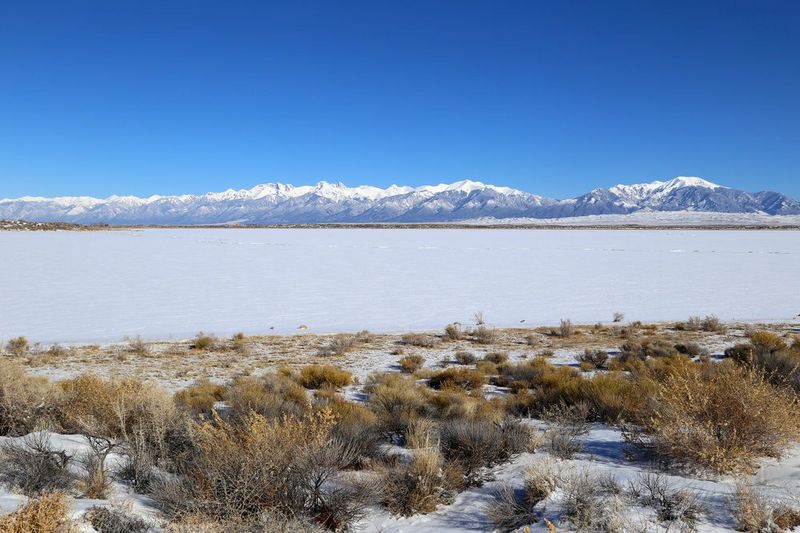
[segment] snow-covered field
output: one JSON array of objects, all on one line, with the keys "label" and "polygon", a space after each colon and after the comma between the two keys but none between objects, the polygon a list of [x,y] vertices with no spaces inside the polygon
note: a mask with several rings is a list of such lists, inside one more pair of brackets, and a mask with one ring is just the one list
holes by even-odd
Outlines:
[{"label": "snow-covered field", "polygon": [[221,335],[239,331],[250,333],[291,333],[303,325],[313,332],[357,330],[390,331],[437,329],[451,321],[469,321],[475,311],[482,311],[495,326],[554,324],[563,316],[582,323],[608,320],[616,310],[633,319],[650,321],[683,319],[692,314],[715,314],[724,320],[788,320],[800,313],[797,285],[800,274],[800,231],[684,231],[522,230],[233,229],[147,230],[84,232],[2,232],[0,240],[0,338],[24,335],[39,342],[110,341],[137,334],[152,338],[186,338],[201,329]]}]

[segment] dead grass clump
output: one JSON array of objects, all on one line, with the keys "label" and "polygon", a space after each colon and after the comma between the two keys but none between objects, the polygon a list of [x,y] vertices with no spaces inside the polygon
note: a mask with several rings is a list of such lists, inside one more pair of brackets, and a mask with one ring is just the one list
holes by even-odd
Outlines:
[{"label": "dead grass clump", "polygon": [[499,335],[496,329],[489,327],[484,324],[481,324],[472,330],[472,334],[473,340],[479,344],[493,344],[498,340]]},{"label": "dead grass clump", "polygon": [[438,505],[451,502],[456,491],[460,486],[461,473],[455,465],[445,462],[439,451],[433,448],[416,450],[410,463],[401,464],[389,470],[384,476],[383,502],[391,513],[406,516],[410,516],[417,513],[428,513],[434,511]]},{"label": "dead grass clump", "polygon": [[647,425],[647,430],[657,451],[679,463],[706,468],[723,473],[749,470],[758,457],[780,457],[789,443],[797,439],[798,431],[797,399],[790,393],[772,386],[758,372],[720,363],[694,369],[687,366],[678,368],[668,375],[656,392],[652,415]]},{"label": "dead grass clump", "polygon": [[70,518],[69,514],[70,508],[67,498],[63,493],[53,492],[28,501],[13,513],[0,517],[0,530],[4,533],[71,533],[77,530],[76,526]]},{"label": "dead grass clump", "polygon": [[402,372],[412,374],[418,370],[423,366],[425,360],[422,356],[418,355],[408,355],[398,360],[398,364],[401,368]]},{"label": "dead grass clump", "polygon": [[191,348],[202,351],[208,351],[216,348],[218,340],[214,335],[199,332],[195,337],[193,342]]},{"label": "dead grass clump", "polygon": [[226,391],[226,386],[211,382],[208,378],[203,378],[192,385],[183,389],[175,394],[174,398],[177,405],[195,415],[206,416],[210,416],[214,407],[217,402],[222,400]]},{"label": "dead grass clump", "polygon": [[352,375],[348,372],[331,365],[318,365],[314,364],[302,368],[298,377],[298,382],[304,387],[311,389],[318,389],[326,387],[337,389],[349,385],[352,380]]},{"label": "dead grass clump", "polygon": [[69,468],[72,456],[64,452],[51,447],[49,436],[44,432],[29,434],[18,442],[11,441],[4,444],[0,450],[0,481],[18,489],[24,494],[32,497],[55,491],[68,490],[72,485],[74,480]]},{"label": "dead grass clump", "polygon": [[6,345],[6,351],[10,354],[16,356],[22,356],[26,354],[30,349],[30,345],[28,339],[23,336],[19,336],[21,337],[14,338],[8,341]]},{"label": "dead grass clump", "polygon": [[558,331],[558,336],[564,338],[569,337],[573,335],[575,331],[570,319],[561,319]]},{"label": "dead grass clump", "polygon": [[589,349],[587,348],[582,355],[576,355],[576,360],[580,363],[586,363],[592,368],[597,369],[601,369],[605,367],[609,357],[606,351],[595,349]]},{"label": "dead grass clump", "polygon": [[434,389],[441,389],[449,387],[454,387],[461,388],[465,390],[472,390],[482,387],[486,382],[486,377],[480,372],[466,368],[460,367],[445,369],[435,373],[429,378],[428,385]]},{"label": "dead grass clump", "polygon": [[418,347],[431,348],[435,347],[437,343],[437,338],[431,335],[416,333],[403,334],[400,341],[404,344]]},{"label": "dead grass clump", "polygon": [[58,395],[58,389],[50,384],[46,378],[28,376],[23,367],[13,361],[0,359],[0,436],[10,435],[11,436],[27,434],[38,426],[45,425],[52,419],[54,408]]},{"label": "dead grass clump", "polygon": [[476,356],[472,353],[464,350],[460,350],[455,352],[454,356],[458,364],[465,365],[469,365],[474,364],[477,360]]},{"label": "dead grass clump", "polygon": [[457,323],[453,323],[446,326],[444,330],[444,337],[449,340],[454,341],[460,340],[463,336],[463,333],[459,324]]}]

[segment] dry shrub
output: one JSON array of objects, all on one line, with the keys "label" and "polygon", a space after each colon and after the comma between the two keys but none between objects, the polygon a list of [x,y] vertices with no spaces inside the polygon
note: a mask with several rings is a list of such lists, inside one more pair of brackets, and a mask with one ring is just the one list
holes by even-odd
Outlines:
[{"label": "dry shrub", "polygon": [[257,516],[244,519],[236,517],[227,518],[223,520],[210,518],[201,514],[195,514],[182,517],[180,521],[172,521],[166,526],[165,533],[287,533],[323,533],[328,531],[308,517],[286,515],[272,511],[264,511]]},{"label": "dry shrub", "polygon": [[364,330],[355,334],[338,334],[332,337],[328,344],[320,349],[319,354],[322,356],[343,356],[360,344],[365,344],[371,342],[373,338],[372,334],[368,330]]},{"label": "dry shrub", "polygon": [[261,377],[243,376],[235,378],[225,393],[224,398],[230,408],[231,416],[235,419],[245,419],[252,411],[267,418],[275,418],[287,415],[302,417],[310,411],[310,402],[307,391],[300,385],[288,378],[275,374],[267,374]]},{"label": "dry shrub", "polygon": [[126,338],[127,344],[127,351],[141,356],[145,356],[149,354],[150,348],[148,344],[144,341],[140,335],[138,335],[132,338]]},{"label": "dry shrub", "polygon": [[21,356],[26,354],[30,350],[30,345],[28,339],[23,336],[19,336],[21,337],[14,338],[8,341],[6,345],[6,349],[9,354],[16,356]]},{"label": "dry shrub", "polygon": [[719,318],[714,315],[707,315],[701,322],[701,329],[706,332],[723,333],[726,331],[726,327],[722,323]]},{"label": "dry shrub", "polygon": [[771,386],[758,372],[720,363],[700,368],[682,367],[668,375],[656,392],[652,416],[646,426],[657,451],[679,463],[708,468],[718,472],[746,471],[753,467],[755,460],[760,457],[780,457],[787,445],[798,437],[797,399],[789,393]]},{"label": "dry shrub", "polygon": [[444,388],[429,398],[429,404],[435,411],[432,415],[442,420],[459,418],[468,419],[477,419],[491,421],[500,421],[505,415],[503,403],[501,399],[486,400],[481,390],[475,390],[469,393],[459,388]]},{"label": "dry shrub", "polygon": [[206,334],[200,331],[195,337],[191,346],[194,350],[206,351],[214,349],[216,347],[218,340],[214,335],[210,334]]},{"label": "dry shrub", "polygon": [[754,349],[758,353],[772,353],[785,350],[788,348],[786,343],[783,338],[773,333],[766,331],[757,331],[749,336],[750,342]]},{"label": "dry shrub", "polygon": [[453,323],[446,326],[444,330],[444,337],[449,340],[454,341],[459,340],[463,337],[463,333],[459,324]]},{"label": "dry shrub", "polygon": [[348,372],[331,365],[317,365],[316,364],[306,366],[301,370],[297,381],[304,387],[311,389],[319,389],[324,387],[335,388],[340,388],[349,385],[352,380],[352,375]]},{"label": "dry shrub", "polygon": [[481,373],[475,370],[461,367],[455,367],[442,370],[432,375],[429,379],[428,383],[431,388],[436,389],[441,389],[449,387],[457,387],[466,390],[476,389],[482,387],[486,382],[486,377]]},{"label": "dry shrub", "polygon": [[98,436],[88,436],[90,450],[82,454],[79,458],[79,462],[83,469],[79,476],[78,487],[85,497],[93,499],[105,499],[111,486],[111,481],[106,466],[107,459],[110,453],[119,447],[114,441]]},{"label": "dry shrub", "polygon": [[0,530],[4,533],[70,533],[79,531],[69,516],[70,507],[66,495],[57,492],[42,495],[38,498],[30,500],[12,513],[5,516],[0,517]]},{"label": "dry shrub", "polygon": [[679,343],[674,346],[678,353],[691,357],[695,357],[703,355],[708,355],[707,350],[703,349],[699,344],[691,342],[687,343]]},{"label": "dry shrub", "polygon": [[580,363],[585,363],[589,365],[589,368],[600,369],[604,368],[607,362],[609,357],[606,351],[595,349],[589,349],[587,348],[582,355],[576,355],[576,360]]},{"label": "dry shrub", "polygon": [[437,339],[432,335],[413,333],[403,334],[401,338],[401,343],[408,345],[420,347],[429,348],[435,347],[437,343]]},{"label": "dry shrub", "polygon": [[124,439],[136,426],[151,426],[155,420],[161,427],[175,414],[173,398],[160,388],[132,378],[106,380],[90,374],[85,374],[59,383],[61,390],[61,398],[58,411],[58,421],[66,431],[86,433]]},{"label": "dry shrub", "polygon": [[739,479],[729,501],[729,506],[736,522],[737,530],[752,533],[757,533],[777,531],[790,531],[800,526],[800,511],[793,509],[778,501],[774,501],[758,490]]},{"label": "dry shrub", "polygon": [[559,475],[553,463],[549,461],[539,461],[526,469],[522,490],[516,490],[508,484],[501,484],[495,493],[493,499],[485,508],[485,513],[497,529],[501,531],[512,531],[538,522],[541,518],[541,513],[535,510],[535,506],[550,495],[557,487]]},{"label": "dry shrub", "polygon": [[497,329],[489,327],[484,324],[481,324],[472,330],[472,336],[475,342],[482,344],[492,344],[496,342],[499,336]]},{"label": "dry shrub", "polygon": [[167,515],[179,518],[199,513],[215,519],[254,518],[265,511],[310,517],[332,529],[347,529],[349,523],[362,516],[369,502],[367,488],[339,475],[341,469],[355,461],[355,450],[331,434],[335,419],[329,409],[323,409],[301,419],[286,416],[278,420],[269,420],[255,413],[236,423],[225,422],[219,419],[197,425],[194,429],[194,455],[177,470],[181,473],[176,479],[155,481],[151,487],[152,497]]},{"label": "dry shrub", "polygon": [[434,420],[427,418],[419,418],[413,420],[410,424],[405,437],[405,443],[407,448],[413,449],[438,448],[439,444],[439,428]]},{"label": "dry shrub", "polygon": [[561,319],[558,331],[558,336],[565,338],[574,335],[574,328],[571,322],[571,320],[567,319]]},{"label": "dry shrub", "polygon": [[484,480],[484,468],[507,462],[517,454],[533,451],[534,443],[533,433],[529,427],[518,420],[507,419],[497,423],[483,420],[469,420],[457,419],[444,422],[440,428],[440,444],[443,455],[449,461],[455,461],[462,469],[465,483],[469,486],[481,485]]},{"label": "dry shrub", "polygon": [[664,476],[657,473],[643,473],[631,482],[629,491],[634,498],[644,505],[655,509],[657,521],[679,526],[679,530],[694,531],[704,508],[697,494],[686,489],[672,489]]},{"label": "dry shrub", "polygon": [[509,358],[508,352],[489,352],[484,356],[483,360],[499,365],[508,362]]},{"label": "dry shrub", "polygon": [[84,514],[84,518],[98,533],[148,533],[151,529],[150,525],[145,521],[137,516],[129,514],[120,509],[96,506],[88,509]]},{"label": "dry shrub", "polygon": [[429,393],[427,389],[418,385],[410,379],[400,379],[390,378],[380,383],[368,386],[369,399],[367,404],[379,418],[382,429],[391,435],[404,434],[413,420],[429,412],[428,397]]},{"label": "dry shrub", "polygon": [[454,356],[457,362],[462,365],[469,365],[474,364],[477,360],[476,356],[472,353],[464,350],[460,350],[455,352]]},{"label": "dry shrub", "polygon": [[625,422],[642,423],[642,416],[645,412],[647,400],[653,392],[656,385],[650,380],[634,380],[621,373],[613,372],[598,374],[587,380],[582,389],[581,399],[589,406],[592,417],[597,420],[611,424],[621,424]]},{"label": "dry shrub", "polygon": [[790,349],[781,337],[771,333],[762,331],[751,334],[750,339],[750,344],[738,344],[725,350],[725,356],[741,365],[760,370],[770,382],[778,386],[787,386],[800,394],[800,353]]},{"label": "dry shrub", "polygon": [[562,513],[575,531],[614,531],[618,529],[613,526],[617,521],[621,500],[616,496],[614,487],[600,481],[601,479],[591,474],[585,468],[563,476],[562,484],[564,491],[564,498],[562,502]]},{"label": "dry shrub", "polygon": [[18,489],[27,496],[36,496],[56,491],[67,490],[72,486],[74,479],[69,469],[72,456],[60,450],[55,450],[50,444],[49,434],[42,432],[28,434],[18,442],[11,441],[4,444],[0,450],[0,481]]},{"label": "dry shrub", "polygon": [[211,382],[208,378],[204,378],[183,389],[175,394],[174,398],[177,405],[195,415],[199,415],[210,416],[215,404],[223,399],[226,390],[225,386]]},{"label": "dry shrub", "polygon": [[678,355],[678,351],[673,344],[666,340],[659,338],[653,339],[646,339],[640,342],[634,342],[632,341],[624,343],[620,348],[620,360],[637,357],[643,359],[650,357],[669,357]]},{"label": "dry shrub", "polygon": [[[551,406],[561,404],[572,404],[581,400],[582,394],[586,381],[575,369],[563,366],[555,367],[542,358],[536,358],[516,368],[515,372],[520,372],[512,376],[516,382],[525,384],[527,388],[517,389],[517,393],[509,397],[507,401],[509,411],[513,414],[524,416],[532,416],[540,414]],[[520,373],[524,370],[525,374]]]},{"label": "dry shrub", "polygon": [[417,513],[428,513],[434,511],[438,505],[451,502],[456,491],[459,487],[461,474],[457,467],[445,461],[439,451],[433,448],[415,450],[411,463],[403,463],[387,471],[384,476],[382,492],[383,502],[392,513],[404,516],[410,516]]},{"label": "dry shrub", "polygon": [[422,356],[418,355],[408,355],[398,360],[398,364],[404,373],[413,373],[420,369],[423,365],[425,360]]},{"label": "dry shrub", "polygon": [[28,376],[22,366],[12,361],[0,359],[0,436],[9,435],[13,436],[27,434],[38,426],[46,425],[52,418],[59,391],[44,378]]},{"label": "dry shrub", "polygon": [[494,375],[498,373],[498,367],[493,363],[486,361],[480,360],[475,363],[475,371],[481,374],[486,375]]},{"label": "dry shrub", "polygon": [[508,483],[502,483],[493,491],[492,499],[484,508],[484,512],[497,531],[510,532],[534,524],[540,520],[540,513],[535,511],[534,506],[536,502],[530,502],[525,491],[516,489]]},{"label": "dry shrub", "polygon": [[583,447],[579,439],[583,435],[587,434],[590,428],[588,421],[589,415],[589,407],[586,403],[568,404],[555,405],[548,408],[542,413],[543,419],[551,423],[546,435],[549,453],[561,459],[572,459],[575,454],[580,452]]}]

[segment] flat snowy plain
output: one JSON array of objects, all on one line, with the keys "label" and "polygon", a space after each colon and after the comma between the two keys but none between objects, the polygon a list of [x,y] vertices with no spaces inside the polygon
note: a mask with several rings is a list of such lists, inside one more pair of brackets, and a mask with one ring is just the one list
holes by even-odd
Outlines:
[{"label": "flat snowy plain", "polygon": [[500,326],[552,324],[565,317],[577,322],[608,321],[615,311],[624,312],[629,320],[655,321],[685,319],[691,314],[715,314],[725,320],[790,320],[800,314],[800,231],[724,231],[301,229],[148,229],[87,232],[0,232],[0,338],[24,335],[38,342],[105,342],[139,334],[147,338],[186,338],[201,330],[221,335],[239,331],[250,333],[288,333],[305,324],[312,333],[354,330],[392,331],[436,329],[451,321],[469,322],[474,312],[483,311],[489,323]]}]

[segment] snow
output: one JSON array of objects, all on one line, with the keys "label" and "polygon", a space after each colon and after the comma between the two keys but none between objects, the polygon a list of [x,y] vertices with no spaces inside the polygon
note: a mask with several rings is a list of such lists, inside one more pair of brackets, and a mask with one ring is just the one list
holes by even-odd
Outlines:
[{"label": "snow", "polygon": [[644,209],[628,214],[591,215],[544,219],[515,217],[502,219],[485,217],[462,221],[458,224],[501,225],[566,226],[575,227],[632,225],[660,227],[665,226],[692,227],[697,226],[730,226],[735,227],[758,226],[780,227],[791,226],[800,226],[800,215],[769,215],[765,213],[727,213],[692,211],[657,211]]},{"label": "snow", "polygon": [[188,338],[200,330],[221,335],[233,333],[293,333],[303,323],[309,332],[437,330],[451,321],[469,322],[474,312],[482,310],[495,326],[554,324],[567,316],[578,324],[608,320],[618,310],[632,320],[658,321],[686,319],[690,315],[716,314],[724,320],[792,320],[800,311],[795,285],[800,276],[800,239],[797,231],[680,231],[524,230],[233,229],[153,230],[90,232],[0,232],[0,339],[21,335],[40,342],[105,342],[139,334],[147,338]]}]

